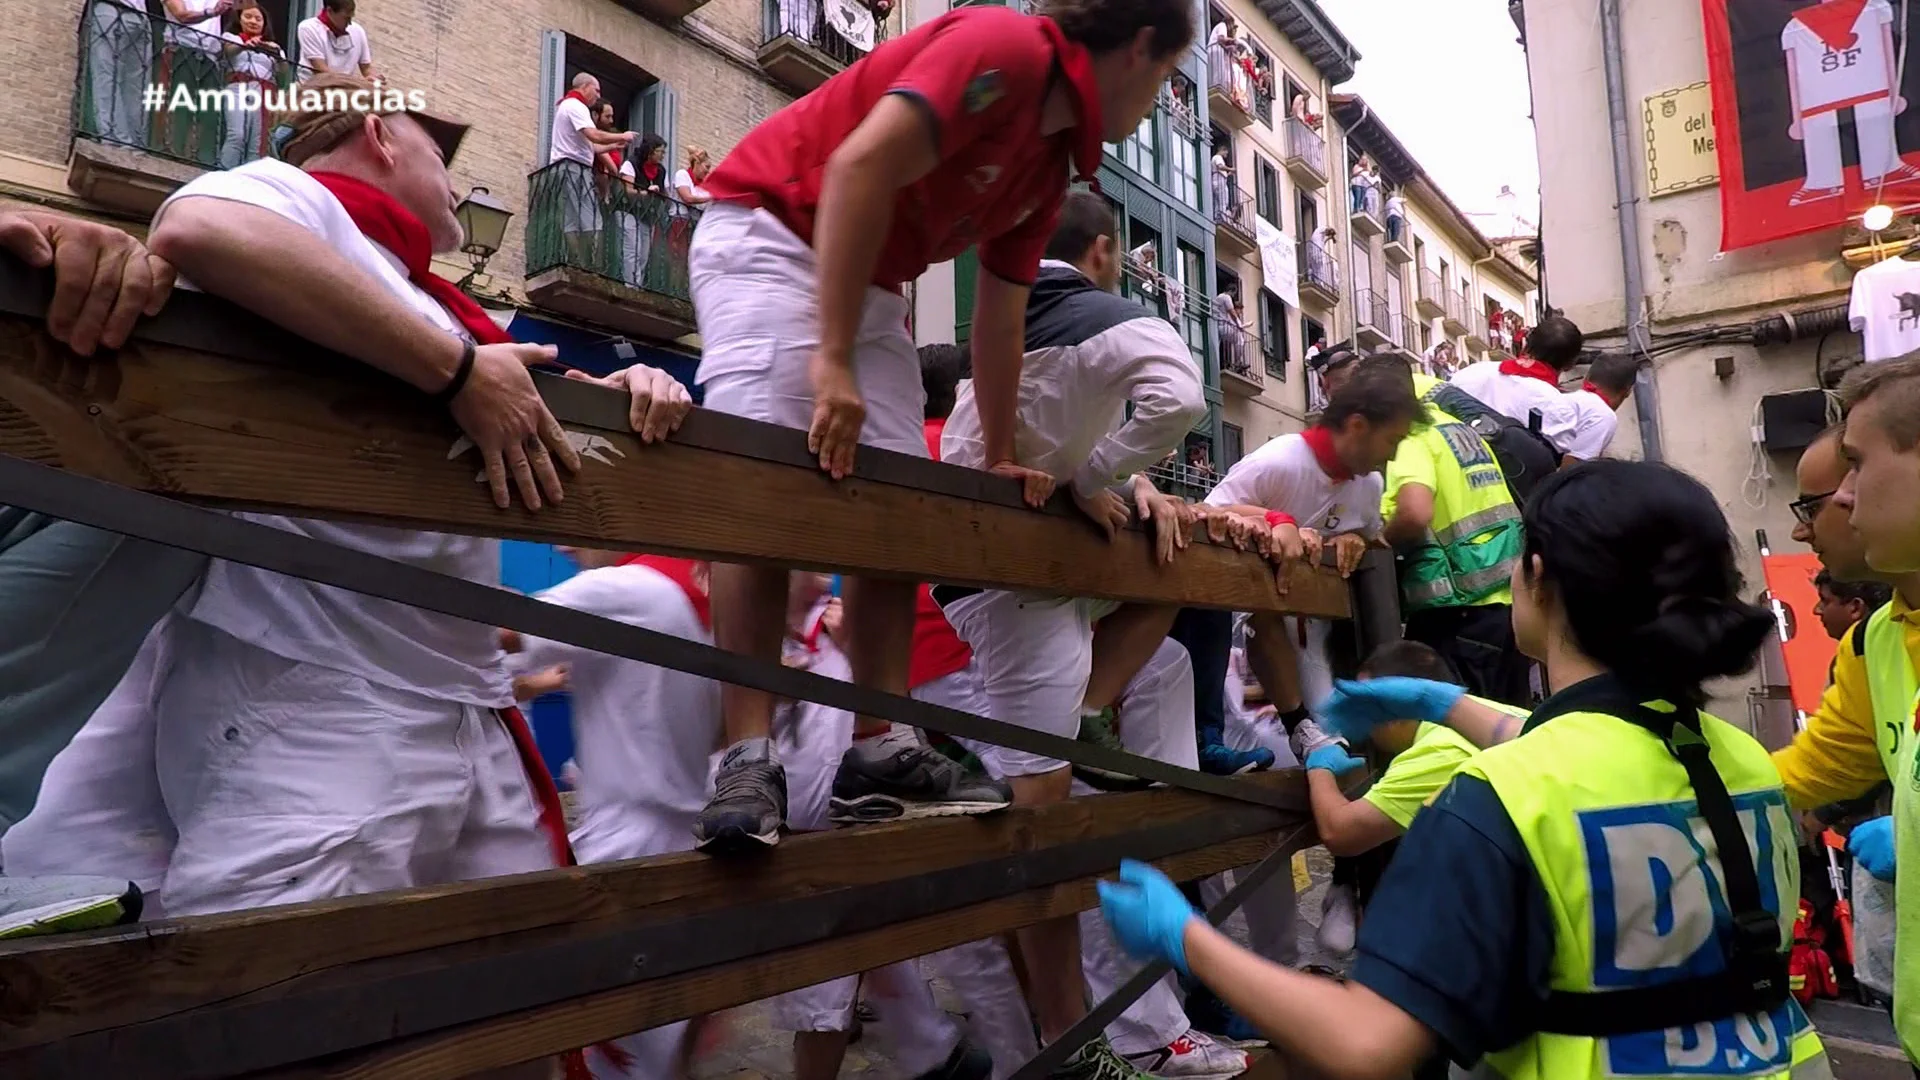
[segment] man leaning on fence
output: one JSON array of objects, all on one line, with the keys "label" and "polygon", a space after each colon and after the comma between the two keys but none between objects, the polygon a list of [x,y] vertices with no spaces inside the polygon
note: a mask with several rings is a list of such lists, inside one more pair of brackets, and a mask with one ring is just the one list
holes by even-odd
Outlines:
[{"label": "man leaning on fence", "polygon": [[[251,907],[543,868],[569,859],[558,804],[536,759],[493,633],[485,627],[215,559],[192,596],[148,639],[158,661],[152,681],[150,741],[122,752],[152,755],[164,808],[177,833],[160,894],[170,915]],[[388,114],[324,108],[286,117],[281,155],[191,181],[161,207],[151,241],[195,286],[251,309],[298,335],[403,378],[445,406],[478,450],[491,495],[504,508],[514,490],[531,510],[564,496],[560,477],[580,462],[526,374],[526,365],[554,358],[550,348],[513,344],[476,304],[429,270],[431,255],[461,242],[446,165],[466,128],[417,113]],[[475,581],[496,580],[500,554],[493,540],[261,516],[267,524]],[[655,438],[677,423],[688,402],[663,373],[637,366],[603,381],[633,393],[635,427]],[[372,90],[363,80],[329,74],[306,84],[314,90]]]}]

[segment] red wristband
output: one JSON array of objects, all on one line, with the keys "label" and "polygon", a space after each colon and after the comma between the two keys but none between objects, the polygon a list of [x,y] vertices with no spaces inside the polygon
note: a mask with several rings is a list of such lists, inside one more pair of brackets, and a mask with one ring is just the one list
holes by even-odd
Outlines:
[{"label": "red wristband", "polygon": [[1270,527],[1276,527],[1282,525],[1297,525],[1296,519],[1289,514],[1275,510],[1268,510],[1265,516],[1266,524]]}]

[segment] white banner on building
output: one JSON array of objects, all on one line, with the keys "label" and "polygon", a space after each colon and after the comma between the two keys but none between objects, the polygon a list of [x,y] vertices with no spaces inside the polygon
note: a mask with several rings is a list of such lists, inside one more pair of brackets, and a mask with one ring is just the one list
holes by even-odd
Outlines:
[{"label": "white banner on building", "polygon": [[825,0],[825,12],[829,23],[836,32],[851,45],[863,53],[872,51],[876,43],[876,24],[872,12],[856,0]]},{"label": "white banner on building", "polygon": [[1298,285],[1297,252],[1294,242],[1277,227],[1263,217],[1255,215],[1254,220],[1261,257],[1263,287],[1293,308],[1299,308]]}]

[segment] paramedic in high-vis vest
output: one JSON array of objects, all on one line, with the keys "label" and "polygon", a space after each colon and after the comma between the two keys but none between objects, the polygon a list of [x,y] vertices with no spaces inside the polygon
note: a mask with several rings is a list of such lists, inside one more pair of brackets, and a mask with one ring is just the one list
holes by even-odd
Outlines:
[{"label": "paramedic in high-vis vest", "polygon": [[1544,662],[1554,694],[1525,721],[1472,702],[1458,686],[1412,678],[1340,684],[1320,712],[1350,740],[1392,719],[1444,722],[1483,747],[1412,825],[1372,900],[1348,983],[1334,983],[1260,961],[1211,928],[1155,869],[1128,862],[1118,883],[1101,883],[1102,910],[1126,946],[1164,959],[1209,985],[1301,1064],[1338,1080],[1390,1080],[1437,1051],[1508,1080],[1705,1076],[1830,1080],[1823,1045],[1787,991],[1787,953],[1798,882],[1795,829],[1767,752],[1738,728],[1700,712],[1703,681],[1745,670],[1774,625],[1768,612],[1742,601],[1735,543],[1713,495],[1694,479],[1658,464],[1604,460],[1550,476],[1528,501],[1525,546],[1513,583],[1515,635],[1522,650]]},{"label": "paramedic in high-vis vest", "polygon": [[[1428,422],[1416,425],[1385,470],[1384,538],[1396,548],[1402,609],[1408,638],[1431,646],[1449,661],[1470,693],[1510,704],[1525,704],[1530,696],[1529,663],[1514,646],[1509,582],[1521,548],[1521,517],[1497,459],[1482,437],[1471,427],[1428,402]],[[1415,372],[1415,391],[1424,397],[1439,381]]]}]

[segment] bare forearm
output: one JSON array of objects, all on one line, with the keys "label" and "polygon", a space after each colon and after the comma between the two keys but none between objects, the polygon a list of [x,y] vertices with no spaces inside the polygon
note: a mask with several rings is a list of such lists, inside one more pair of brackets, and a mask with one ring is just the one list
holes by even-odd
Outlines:
[{"label": "bare forearm", "polygon": [[[423,390],[436,391],[445,386],[458,367],[463,347],[457,338],[436,328],[308,230],[272,212],[224,200],[185,199],[169,207],[154,228],[150,247],[202,290],[234,302],[315,343],[381,369]],[[286,272],[291,265],[301,268],[297,275]]]},{"label": "bare forearm", "polygon": [[1445,718],[1446,724],[1475,745],[1484,748],[1494,746],[1518,736],[1524,724],[1524,719],[1490,707],[1463,694],[1454,704]]},{"label": "bare forearm", "polygon": [[1011,460],[1015,457],[1014,436],[1018,400],[1018,386],[1023,357],[1017,328],[976,326],[972,343],[972,373],[976,406],[979,414],[985,458],[988,464]]},{"label": "bare forearm", "polygon": [[579,131],[594,149],[603,151],[620,149],[626,146],[630,141],[625,132],[606,132],[596,128],[586,128]]},{"label": "bare forearm", "polygon": [[1239,946],[1197,918],[1187,925],[1183,944],[1190,971],[1289,1055],[1334,1080],[1396,1080],[1406,1075],[1435,1048],[1432,1034],[1404,1012],[1364,987],[1339,983],[1273,964]]},{"label": "bare forearm", "polygon": [[846,158],[837,153],[828,162],[822,188],[815,231],[819,284],[820,348],[825,355],[850,360],[861,317],[865,291],[872,281],[892,220],[896,188],[883,163],[855,158]]}]

